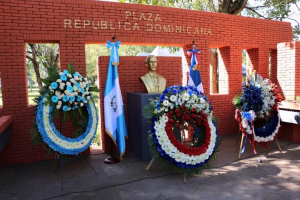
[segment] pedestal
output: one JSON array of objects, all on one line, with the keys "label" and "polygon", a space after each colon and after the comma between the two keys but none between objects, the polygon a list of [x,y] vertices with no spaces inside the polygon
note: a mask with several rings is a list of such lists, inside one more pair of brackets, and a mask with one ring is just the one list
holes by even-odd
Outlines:
[{"label": "pedestal", "polygon": [[129,150],[143,161],[150,161],[152,157],[150,153],[147,139],[148,137],[148,132],[150,129],[150,124],[147,119],[143,116],[142,111],[145,106],[149,104],[149,99],[155,99],[161,95],[159,94],[137,93],[127,93],[127,102],[128,126],[129,148]]},{"label": "pedestal", "polygon": [[[132,153],[138,157],[143,161],[149,161],[152,159],[148,144],[148,132],[150,129],[150,119],[145,118],[142,113],[144,107],[150,103],[149,99],[155,99],[161,95],[159,94],[137,93],[127,93],[127,102],[128,124],[129,147],[129,149]],[[178,141],[181,141],[181,135],[179,130],[174,130],[174,134]]]}]

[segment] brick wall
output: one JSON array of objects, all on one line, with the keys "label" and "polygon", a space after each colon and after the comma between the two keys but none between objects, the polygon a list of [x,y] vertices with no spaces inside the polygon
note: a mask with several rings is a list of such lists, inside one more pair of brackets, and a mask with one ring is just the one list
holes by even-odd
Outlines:
[{"label": "brick wall", "polygon": [[[201,75],[205,92],[209,95],[209,48],[229,47],[230,64],[226,68],[228,75],[229,95],[211,95],[216,114],[220,121],[220,134],[235,133],[237,129],[233,117],[234,109],[231,103],[231,98],[240,91],[242,78],[241,71],[242,59],[240,50],[249,48],[258,49],[258,71],[266,74],[264,68],[268,58],[265,53],[270,49],[276,49],[277,43],[292,41],[292,29],[289,23],[222,14],[145,5],[84,0],[0,0],[0,69],[2,81],[3,107],[0,112],[3,115],[13,115],[14,119],[12,126],[12,138],[0,156],[0,164],[11,163],[30,162],[45,159],[45,151],[31,145],[29,129],[34,121],[33,108],[28,105],[26,64],[25,59],[25,43],[32,42],[59,43],[60,49],[60,61],[62,69],[66,68],[68,62],[74,62],[76,66],[85,67],[85,44],[90,43],[104,44],[115,31],[118,38],[124,44],[149,45],[179,46],[189,50],[194,35],[197,47],[202,49],[202,53],[199,57]],[[129,79],[128,86],[137,89]],[[181,80],[177,79],[173,83],[181,83]],[[162,74],[170,72],[161,71]],[[173,70],[173,65],[169,68]]]},{"label": "brick wall", "polygon": [[300,42],[293,41],[291,42],[281,43],[277,45],[278,59],[277,74],[278,84],[280,87],[285,97],[291,100],[295,100],[296,96],[300,94]]}]

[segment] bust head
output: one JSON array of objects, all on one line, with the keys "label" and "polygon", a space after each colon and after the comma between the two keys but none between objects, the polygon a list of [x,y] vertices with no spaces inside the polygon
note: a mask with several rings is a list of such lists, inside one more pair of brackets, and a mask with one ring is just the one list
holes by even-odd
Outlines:
[{"label": "bust head", "polygon": [[148,68],[148,71],[151,72],[155,72],[155,71],[157,67],[157,59],[155,55],[150,55],[146,58],[145,63]]}]

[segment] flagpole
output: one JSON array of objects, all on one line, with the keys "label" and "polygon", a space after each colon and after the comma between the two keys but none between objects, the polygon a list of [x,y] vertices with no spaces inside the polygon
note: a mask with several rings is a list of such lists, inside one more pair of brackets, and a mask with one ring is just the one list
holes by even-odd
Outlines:
[{"label": "flagpole", "polygon": [[[110,136],[111,141],[110,150],[110,156],[105,159],[104,162],[106,164],[115,164],[120,162],[120,160],[113,155],[113,145],[114,143],[112,138]],[[115,33],[115,31],[112,37],[111,35],[112,42],[114,42],[116,38]]]}]

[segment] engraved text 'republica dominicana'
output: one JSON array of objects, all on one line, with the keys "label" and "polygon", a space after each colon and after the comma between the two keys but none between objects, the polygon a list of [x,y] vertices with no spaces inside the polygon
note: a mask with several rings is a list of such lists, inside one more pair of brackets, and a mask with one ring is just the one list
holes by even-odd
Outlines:
[{"label": "engraved text 'republica dominicana'", "polygon": [[[202,35],[212,35],[213,33],[209,27],[194,27],[186,25],[160,24],[162,21],[160,15],[151,13],[150,12],[137,14],[134,12],[129,11],[125,11],[126,22],[119,21],[99,20],[77,19],[64,19],[64,27],[67,28],[83,29],[90,28],[97,29],[124,30],[128,31],[132,30],[135,31],[152,31],[161,32],[176,33]],[[142,21],[146,21],[146,24],[142,26],[138,23]],[[131,19],[131,22],[127,21]]]}]

